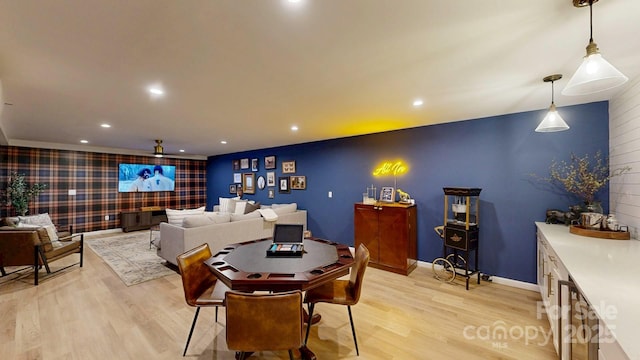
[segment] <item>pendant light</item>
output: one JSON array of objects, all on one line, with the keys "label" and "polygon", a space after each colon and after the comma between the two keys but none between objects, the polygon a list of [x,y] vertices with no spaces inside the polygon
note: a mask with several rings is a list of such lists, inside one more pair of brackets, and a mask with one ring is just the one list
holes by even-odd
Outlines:
[{"label": "pendant light", "polygon": [[156,141],[155,139],[156,144],[154,147],[154,156],[160,158],[162,158],[164,155],[163,146],[160,144],[162,144],[162,140],[158,139]]},{"label": "pendant light", "polygon": [[562,92],[563,95],[584,95],[609,90],[625,83],[629,79],[601,56],[597,45],[593,40],[593,20],[592,5],[599,0],[573,0],[574,7],[583,7],[588,5],[590,10],[590,38],[589,43],[586,48],[586,54],[581,65],[576,71]]},{"label": "pendant light", "polygon": [[567,130],[569,129],[569,127],[557,111],[554,102],[554,82],[562,78],[562,74],[554,74],[543,78],[543,82],[551,82],[552,88],[552,101],[550,106],[549,111],[545,117],[535,130],[537,132],[555,132]]}]

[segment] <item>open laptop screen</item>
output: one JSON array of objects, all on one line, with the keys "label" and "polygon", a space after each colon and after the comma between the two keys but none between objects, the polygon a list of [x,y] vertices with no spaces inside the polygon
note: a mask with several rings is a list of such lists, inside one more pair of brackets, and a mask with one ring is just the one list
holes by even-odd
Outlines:
[{"label": "open laptop screen", "polygon": [[275,224],[274,228],[273,241],[276,243],[303,243],[303,225],[297,224]]}]

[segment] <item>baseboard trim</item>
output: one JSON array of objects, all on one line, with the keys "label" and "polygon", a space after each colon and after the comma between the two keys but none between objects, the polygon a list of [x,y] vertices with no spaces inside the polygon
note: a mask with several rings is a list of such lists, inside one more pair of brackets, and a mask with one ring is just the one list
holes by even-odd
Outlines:
[{"label": "baseboard trim", "polygon": [[[485,274],[490,276],[491,282],[498,284],[509,286],[522,289],[529,290],[537,292],[539,291],[537,284],[530,283],[506,278],[499,277],[488,274]],[[418,267],[425,267],[431,270],[432,264],[431,262],[418,261]]]}]

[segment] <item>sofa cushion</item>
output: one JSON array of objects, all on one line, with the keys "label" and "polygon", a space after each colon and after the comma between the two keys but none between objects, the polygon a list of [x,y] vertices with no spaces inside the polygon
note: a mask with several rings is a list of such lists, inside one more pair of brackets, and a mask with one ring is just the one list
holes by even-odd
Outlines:
[{"label": "sofa cushion", "polygon": [[183,220],[182,227],[187,228],[192,228],[196,227],[222,223],[229,222],[231,215],[229,214],[211,214],[185,216]]},{"label": "sofa cushion", "polygon": [[274,204],[270,207],[274,210],[274,212],[279,215],[295,212],[297,209],[297,203],[291,203],[289,204]]},{"label": "sofa cushion", "polygon": [[261,216],[259,212],[253,211],[253,212],[246,214],[238,215],[240,214],[231,214],[231,222],[246,220],[258,218],[262,217]]},{"label": "sofa cushion", "polygon": [[195,215],[204,215],[205,206],[202,207],[194,209],[177,210],[171,209],[165,209],[167,217],[168,223],[178,226],[182,226],[183,220],[185,217]]},{"label": "sofa cushion", "polygon": [[18,218],[20,223],[35,225],[44,226],[50,225],[54,225],[48,213],[44,213],[42,214],[26,216],[19,216]]}]

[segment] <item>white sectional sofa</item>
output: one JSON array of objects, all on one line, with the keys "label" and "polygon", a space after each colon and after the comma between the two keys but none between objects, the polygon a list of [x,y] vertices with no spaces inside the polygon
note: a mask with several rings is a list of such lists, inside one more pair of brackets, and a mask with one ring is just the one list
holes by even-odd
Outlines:
[{"label": "white sectional sofa", "polygon": [[[211,250],[214,254],[229,244],[272,237],[274,223],[301,224],[307,229],[307,210],[291,210],[291,206],[287,206],[287,211],[275,209],[278,219],[274,221],[267,221],[256,211],[246,215],[211,213],[207,215],[216,218],[217,223],[207,223],[199,218],[188,216],[184,218],[182,226],[164,222],[160,224],[160,239],[157,252],[159,256],[177,266],[176,256],[204,243],[208,243]],[[224,216],[231,219],[225,222]]]}]

